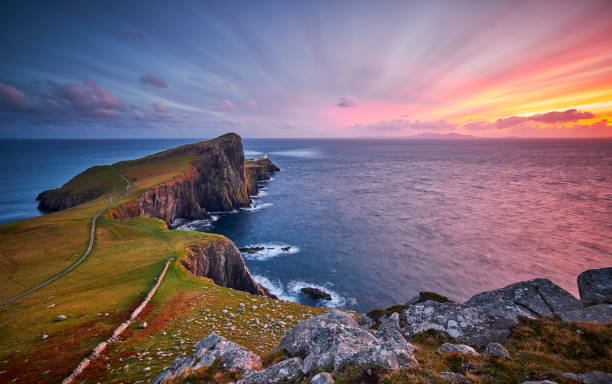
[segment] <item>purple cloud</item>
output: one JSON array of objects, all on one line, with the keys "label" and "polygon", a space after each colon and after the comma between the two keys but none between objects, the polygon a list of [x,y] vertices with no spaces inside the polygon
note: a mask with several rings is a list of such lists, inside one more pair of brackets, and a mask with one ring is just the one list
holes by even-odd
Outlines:
[{"label": "purple cloud", "polygon": [[166,81],[158,77],[154,76],[150,74],[146,74],[139,77],[140,82],[143,83],[147,84],[160,88],[168,88]]},{"label": "purple cloud", "polygon": [[25,111],[28,107],[28,101],[26,95],[12,86],[0,82],[0,108],[4,107],[5,108],[10,110],[21,111]]},{"label": "purple cloud", "polygon": [[153,108],[156,113],[163,114],[168,114],[169,112],[166,106],[163,104],[159,102],[153,104]]},{"label": "purple cloud", "polygon": [[344,96],[342,96],[337,104],[337,106],[345,108],[353,108],[358,106],[357,101],[352,97],[348,95]]},{"label": "purple cloud", "polygon": [[533,121],[548,124],[575,122],[584,119],[590,119],[595,117],[594,113],[587,111],[579,111],[576,109],[570,109],[563,111],[553,111],[545,113],[528,116],[513,116],[496,120],[495,125],[496,123],[497,128],[502,129],[512,127],[525,122]]},{"label": "purple cloud", "polygon": [[229,112],[234,111],[235,107],[234,103],[230,100],[229,99],[225,99],[225,100],[220,101],[212,108],[216,111],[222,111]]},{"label": "purple cloud", "polygon": [[82,81],[86,86],[75,83],[69,83],[62,85],[52,85],[51,90],[42,95],[45,112],[50,111],[69,114],[94,117],[105,117],[118,116],[124,108],[120,100],[109,91],[101,88],[94,81],[86,79]]}]

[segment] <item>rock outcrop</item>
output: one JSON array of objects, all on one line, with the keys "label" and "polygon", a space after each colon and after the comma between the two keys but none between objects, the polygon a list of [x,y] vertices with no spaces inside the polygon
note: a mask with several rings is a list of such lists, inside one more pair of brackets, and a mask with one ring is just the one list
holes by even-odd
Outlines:
[{"label": "rock outcrop", "polygon": [[503,288],[478,294],[461,304],[428,301],[411,305],[403,311],[401,316],[404,334],[408,337],[431,329],[445,332],[460,342],[483,348],[490,343],[503,343],[510,334],[512,327],[517,324],[520,316],[530,318],[547,317],[551,318],[555,317],[565,321],[586,321],[603,322],[612,321],[612,305],[604,304],[588,307],[583,307],[580,302],[568,292],[547,279],[534,279],[509,285]]},{"label": "rock outcrop", "polygon": [[111,210],[111,217],[120,219],[136,216],[154,217],[164,219],[170,226],[177,218],[188,219],[200,219],[209,217],[207,212],[218,211],[230,211],[250,204],[246,178],[245,161],[241,139],[236,134],[227,134],[213,140],[183,146],[138,160],[116,164],[117,169],[165,160],[173,156],[193,156],[191,170],[171,180],[146,190],[136,200]]},{"label": "rock outcrop", "polygon": [[277,349],[287,351],[290,355],[303,358],[302,372],[307,375],[313,373],[318,369],[330,367],[337,371],[343,364],[348,364],[358,366],[364,369],[375,367],[396,371],[402,368],[414,366],[418,364],[412,353],[415,349],[399,332],[398,316],[389,320],[382,328],[376,336],[367,330],[360,327],[351,315],[337,310],[332,310],[301,322],[291,329],[281,341]]},{"label": "rock outcrop", "polygon": [[260,285],[254,280],[245,264],[241,254],[232,241],[219,235],[219,238],[192,247],[186,257],[181,260],[183,266],[195,275],[210,278],[218,285],[224,286],[254,294],[258,294],[271,297],[276,297],[266,289]]},{"label": "rock outcrop", "polygon": [[280,169],[267,158],[248,159],[245,163],[245,173],[247,189],[250,196],[254,196],[258,194],[259,186],[258,182],[264,180],[270,180],[270,174],[280,170]]},{"label": "rock outcrop", "polygon": [[296,382],[301,375],[301,370],[302,360],[297,357],[292,358],[281,361],[261,371],[249,371],[242,376],[244,377],[235,383],[238,384],[261,384],[278,383],[280,382],[285,383]]},{"label": "rock outcrop", "polygon": [[438,348],[438,352],[447,353],[456,353],[464,355],[472,355],[476,356],[479,354],[473,348],[467,345],[463,344],[458,344],[444,343]]},{"label": "rock outcrop", "polygon": [[207,367],[213,364],[215,360],[220,359],[221,365],[225,370],[243,373],[252,370],[259,370],[263,367],[259,356],[249,351],[240,345],[230,341],[219,335],[212,333],[195,345],[196,352],[190,356],[176,359],[171,367],[165,370],[152,381],[152,384],[160,384],[172,381],[175,378],[179,378],[193,371]]},{"label": "rock outcrop", "polygon": [[577,279],[578,288],[580,293],[581,300],[584,305],[603,304],[612,304],[612,267],[588,270],[580,274]]}]

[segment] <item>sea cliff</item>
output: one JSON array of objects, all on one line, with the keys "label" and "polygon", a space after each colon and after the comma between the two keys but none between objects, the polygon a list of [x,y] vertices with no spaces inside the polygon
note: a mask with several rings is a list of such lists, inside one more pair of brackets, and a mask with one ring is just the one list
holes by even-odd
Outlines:
[{"label": "sea cliff", "polygon": [[[204,219],[209,217],[209,212],[230,211],[251,205],[250,195],[258,194],[258,181],[270,179],[270,174],[280,169],[267,158],[246,160],[240,136],[230,133],[211,140],[182,146],[139,159],[121,162],[108,166],[93,167],[76,176],[61,188],[42,192],[38,197],[40,208],[49,211],[58,211],[91,201],[109,192],[108,174],[124,175],[134,182],[170,168],[170,177],[141,190],[112,208],[106,216],[112,219],[126,219],[140,216],[162,219],[170,229],[181,220]],[[210,277],[216,284],[255,294],[275,297],[253,279],[236,246],[227,238],[220,236],[214,240],[195,244],[188,251],[188,255],[182,261],[183,266],[197,276]],[[175,162],[183,167],[181,172]]]}]

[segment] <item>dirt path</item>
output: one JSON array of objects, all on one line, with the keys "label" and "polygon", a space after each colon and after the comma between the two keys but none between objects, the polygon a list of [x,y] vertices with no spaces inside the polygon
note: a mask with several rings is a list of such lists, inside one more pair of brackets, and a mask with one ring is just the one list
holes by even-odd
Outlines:
[{"label": "dirt path", "polygon": [[109,339],[98,344],[92,351],[90,355],[81,361],[81,362],[70,375],[62,381],[62,384],[68,384],[73,383],[82,372],[89,366],[91,362],[99,357],[109,345],[118,341],[121,334],[132,324],[149,302],[161,284],[168,268],[173,259],[169,259],[166,263],[161,273],[156,282],[143,301],[132,313],[129,318],[118,327],[115,330]]},{"label": "dirt path", "polygon": [[106,210],[111,207],[121,199],[122,199],[131,187],[131,182],[113,167],[112,168],[127,184],[125,190],[112,202],[97,213],[92,220],[92,223],[88,247],[81,257],[73,264],[53,277],[40,284],[4,301],[0,302],[0,306],[8,304],[17,300],[49,284],[73,270],[85,260],[90,253],[93,247],[95,239],[96,222],[100,215]]}]

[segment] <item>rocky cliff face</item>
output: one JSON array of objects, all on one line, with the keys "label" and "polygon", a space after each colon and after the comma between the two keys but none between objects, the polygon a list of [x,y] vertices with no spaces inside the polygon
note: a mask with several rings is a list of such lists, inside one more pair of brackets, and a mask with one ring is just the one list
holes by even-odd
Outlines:
[{"label": "rocky cliff face", "polygon": [[192,247],[187,257],[182,260],[183,266],[195,275],[210,278],[214,280],[215,284],[255,294],[274,297],[271,293],[254,281],[239,251],[230,239],[222,238],[203,244]]},{"label": "rocky cliff face", "polygon": [[270,174],[280,170],[276,165],[272,163],[269,159],[265,158],[266,159],[251,160],[247,160],[245,164],[245,173],[247,190],[249,195],[252,196],[257,195],[259,187],[258,185],[258,181],[263,180],[270,180]]},{"label": "rocky cliff face", "polygon": [[[207,211],[228,211],[249,205],[250,201],[247,188],[244,164],[245,160],[240,136],[233,134],[229,134],[207,142],[187,145],[130,163],[129,166],[138,165],[142,163],[160,161],[170,156],[181,155],[194,155],[193,167],[190,171],[167,182],[156,186],[145,191],[135,201],[116,208],[110,213],[111,217],[121,219],[136,216],[154,217],[163,219],[170,225],[176,218],[191,219],[199,219],[208,217]],[[117,166],[121,169],[122,163]]]}]

